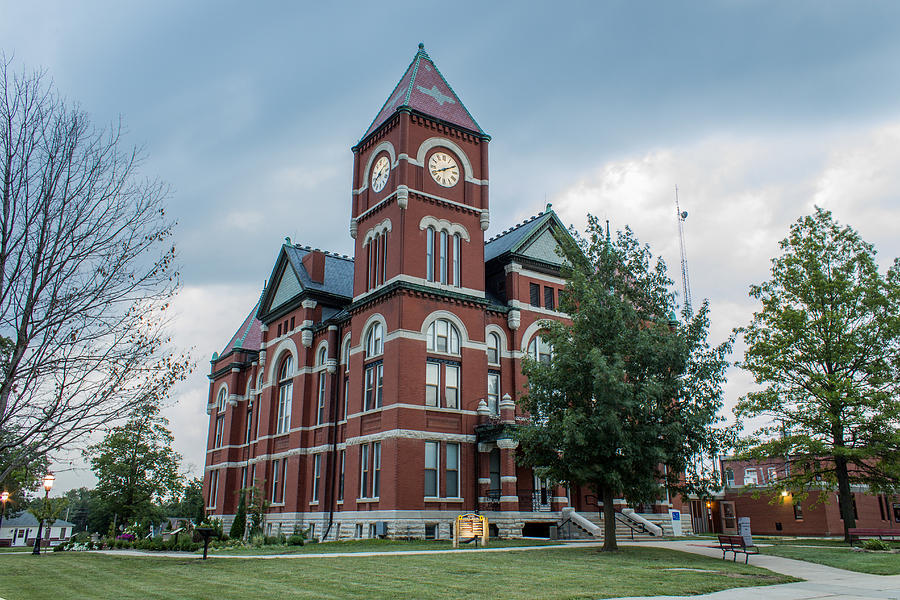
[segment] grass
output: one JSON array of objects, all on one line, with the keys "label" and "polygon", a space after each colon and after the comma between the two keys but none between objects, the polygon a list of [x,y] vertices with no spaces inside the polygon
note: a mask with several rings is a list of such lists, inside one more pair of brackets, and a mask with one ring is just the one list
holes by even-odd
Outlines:
[{"label": "grass", "polygon": [[791,544],[783,542],[772,546],[759,548],[761,553],[810,562],[858,572],[881,575],[900,575],[900,554],[884,552],[861,552],[852,550],[845,542],[840,545],[824,545],[814,548],[810,548],[808,542],[815,540],[796,540]]},{"label": "grass", "polygon": [[[452,542],[448,540],[414,540],[408,541],[380,539],[364,539],[297,546],[274,545],[256,548],[252,547],[239,547],[210,549],[210,553],[221,555],[240,556],[283,554],[310,554],[366,552],[408,551],[429,550],[447,550],[452,549]],[[488,547],[521,547],[551,545],[560,543],[554,541],[525,539],[515,540],[490,540]],[[473,548],[474,544],[465,544],[461,548]],[[202,550],[197,551],[202,554]]]},{"label": "grass", "polygon": [[135,557],[67,552],[36,557],[7,555],[3,559],[0,595],[8,600],[56,600],[63,589],[66,596],[87,600],[113,598],[122,600],[207,599],[219,600],[268,598],[293,599],[378,598],[531,599],[607,598],[620,596],[707,593],[729,588],[790,582],[795,580],[758,568],[695,555],[656,548],[625,547],[617,553],[599,553],[596,548],[574,548],[484,553],[260,560],[215,558],[205,561],[194,558]]}]

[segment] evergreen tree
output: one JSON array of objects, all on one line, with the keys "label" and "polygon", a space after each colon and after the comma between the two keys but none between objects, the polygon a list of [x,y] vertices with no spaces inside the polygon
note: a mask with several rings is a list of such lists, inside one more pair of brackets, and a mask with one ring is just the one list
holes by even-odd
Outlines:
[{"label": "evergreen tree", "polygon": [[604,504],[604,550],[616,550],[614,498],[624,497],[633,503],[659,499],[662,483],[681,493],[705,484],[691,459],[701,454],[716,455],[722,433],[711,426],[717,423],[730,341],[712,349],[707,345],[708,307],[705,302],[697,315],[680,324],[674,317],[675,300],[663,261],[653,259],[648,247],[641,245],[629,228],[611,241],[594,217],[589,217],[588,237],[563,243],[562,250],[568,266],[563,270],[568,282],[559,306],[571,316],[571,324],[548,320],[541,335],[554,347],[548,362],[526,359],[523,371],[528,376],[528,392],[519,401],[531,420],[519,429],[520,461],[550,480],[593,488]]},{"label": "evergreen tree", "polygon": [[246,506],[244,490],[241,490],[236,515],[231,527],[229,535],[231,539],[242,539],[244,535],[246,523]]},{"label": "evergreen tree", "polygon": [[874,492],[895,492],[900,486],[900,277],[900,260],[896,260],[884,276],[878,271],[874,247],[863,240],[853,228],[836,223],[830,212],[817,207],[814,214],[800,218],[780,245],[783,254],[773,259],[771,280],[751,288],[750,295],[763,304],[749,325],[741,330],[748,345],[742,365],[763,388],[742,398],[735,409],[740,418],[767,417],[767,423],[748,438],[749,456],[758,459],[785,458],[788,467],[779,474],[779,488],[804,496],[809,489],[836,489],[846,534],[855,524],[851,486],[864,483]]}]

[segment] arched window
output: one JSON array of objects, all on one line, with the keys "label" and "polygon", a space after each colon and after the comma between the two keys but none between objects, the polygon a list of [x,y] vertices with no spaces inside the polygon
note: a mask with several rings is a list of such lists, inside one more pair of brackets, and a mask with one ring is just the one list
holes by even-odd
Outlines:
[{"label": "arched window", "polygon": [[343,346],[342,353],[342,364],[343,362],[345,372],[349,372],[350,368],[349,360],[350,358],[350,339],[347,339]]},{"label": "arched window", "polygon": [[447,283],[447,255],[448,235],[446,231],[442,230],[440,233],[440,239],[439,258],[440,264],[439,268],[440,278],[440,283],[445,284]]},{"label": "arched window", "polygon": [[226,407],[227,395],[227,388],[224,386],[220,388],[217,398],[217,412],[224,412]]},{"label": "arched window", "polygon": [[427,351],[432,352],[445,353],[457,355],[460,353],[460,338],[459,333],[454,324],[445,319],[438,319],[429,326],[426,336],[426,341]]},{"label": "arched window", "polygon": [[553,349],[551,345],[540,335],[536,335],[529,343],[527,349],[527,354],[537,361],[548,363],[552,359]]},{"label": "arched window", "polygon": [[325,364],[327,357],[327,346],[323,346],[318,350],[316,362],[316,366],[321,366]]},{"label": "arched window", "polygon": [[500,363],[500,338],[498,334],[494,333],[490,333],[487,337],[487,355],[488,363],[496,365]]},{"label": "arched window", "polygon": [[278,408],[276,418],[276,434],[288,433],[290,426],[291,407],[292,401],[293,371],[293,358],[289,353],[284,359],[279,370]]},{"label": "arched window", "polygon": [[427,281],[434,281],[434,255],[435,229],[429,226],[426,230],[426,277]]},{"label": "arched window", "polygon": [[453,240],[452,253],[452,282],[455,287],[461,287],[461,274],[460,267],[461,263],[460,256],[460,236],[458,233],[453,235],[452,242]]},{"label": "arched window", "polygon": [[367,333],[365,343],[366,352],[365,353],[365,358],[370,358],[383,354],[383,325],[379,322],[375,322],[370,327]]},{"label": "arched window", "polygon": [[257,394],[260,394],[262,390],[264,382],[264,378],[262,373],[261,372],[258,376],[257,381],[257,386],[256,390]]},{"label": "arched window", "polygon": [[363,410],[373,410],[382,406],[383,392],[383,361],[379,358],[383,353],[383,325],[379,322],[375,322],[368,329],[365,339],[365,352]]}]

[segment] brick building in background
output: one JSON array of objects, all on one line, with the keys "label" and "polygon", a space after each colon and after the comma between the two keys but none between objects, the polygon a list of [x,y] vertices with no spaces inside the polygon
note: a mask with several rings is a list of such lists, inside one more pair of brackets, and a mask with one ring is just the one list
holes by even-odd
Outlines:
[{"label": "brick building in background", "polygon": [[[785,489],[780,482],[784,477],[786,465],[783,459],[756,461],[725,458],[720,466],[726,486],[719,495],[693,507],[694,529],[698,531],[712,531],[720,533],[737,533],[737,518],[749,517],[753,534],[812,536],[842,536],[844,528],[838,505],[837,494],[833,491],[811,490],[806,498],[801,500],[789,489]],[[856,516],[856,527],[881,529],[900,528],[900,496],[888,494],[872,494],[866,486],[851,486]]]},{"label": "brick building in background", "polygon": [[[421,46],[411,64],[354,149],[350,234],[355,241],[353,259],[285,241],[260,300],[223,351],[212,358],[208,412],[210,416],[204,490],[210,514],[232,521],[240,489],[259,481],[270,503],[264,526],[268,534],[312,526],[314,536],[324,539],[375,536],[447,537],[454,516],[475,510],[486,514],[499,535],[541,534],[559,522],[562,507],[583,508],[586,492],[550,486],[514,461],[516,445],[509,432],[517,417],[516,398],[523,392],[522,357],[528,354],[541,361],[550,355],[541,337],[540,320],[567,318],[556,309],[563,286],[556,241],[569,233],[548,205],[547,210],[485,242],[483,233],[489,228],[488,147],[490,137],[480,128]],[[663,501],[645,510],[665,514],[672,505]],[[586,508],[596,519],[597,505]]]}]

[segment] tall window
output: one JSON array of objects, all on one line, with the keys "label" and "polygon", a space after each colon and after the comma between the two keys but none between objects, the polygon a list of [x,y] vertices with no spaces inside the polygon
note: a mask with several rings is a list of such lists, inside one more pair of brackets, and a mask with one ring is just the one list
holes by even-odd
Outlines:
[{"label": "tall window", "polygon": [[383,364],[380,360],[367,366],[364,375],[364,382],[365,386],[364,393],[364,410],[368,411],[381,407],[383,399]]},{"label": "tall window", "polygon": [[274,459],[272,462],[272,502],[278,504],[283,502],[283,463],[286,462],[282,459]]},{"label": "tall window", "polygon": [[447,443],[445,447],[446,457],[445,484],[445,496],[451,498],[456,498],[460,496],[459,491],[459,467],[460,463],[459,456],[460,448],[459,444],[453,443]]},{"label": "tall window", "polygon": [[758,475],[756,469],[745,469],[744,474],[744,485],[758,485]]},{"label": "tall window", "polygon": [[366,349],[365,358],[371,358],[383,354],[383,325],[379,322],[374,322],[369,329],[366,338]]},{"label": "tall window", "polygon": [[553,287],[545,286],[544,289],[544,305],[546,309],[555,310],[555,296]]},{"label": "tall window", "polygon": [[312,497],[312,502],[318,502],[319,500],[320,481],[321,471],[321,454],[315,454],[314,457],[313,471],[314,470]]},{"label": "tall window", "polygon": [[215,508],[218,488],[218,470],[211,470],[210,473],[210,478],[209,495],[207,505],[208,508]]},{"label": "tall window", "polygon": [[530,304],[533,306],[540,307],[540,285],[533,283],[529,283],[530,299]]},{"label": "tall window", "polygon": [[498,334],[494,333],[490,333],[487,337],[487,354],[488,364],[500,364],[500,338]]},{"label": "tall window", "polygon": [[288,433],[290,426],[291,407],[292,401],[293,371],[293,358],[289,353],[283,361],[279,373],[279,382],[278,409],[276,417],[276,434]]},{"label": "tall window", "polygon": [[349,373],[350,367],[349,361],[350,359],[350,339],[348,338],[345,342],[343,346],[342,355],[342,364],[344,365],[344,369],[345,373]]},{"label": "tall window", "polygon": [[343,501],[344,495],[345,467],[346,454],[346,450],[341,450],[340,455],[340,472],[338,488],[338,494],[337,501]]},{"label": "tall window", "polygon": [[452,253],[453,257],[452,266],[452,282],[454,286],[461,287],[460,258],[460,234],[454,234],[453,239],[452,237],[453,243]]},{"label": "tall window", "polygon": [[381,442],[374,442],[372,445],[372,492],[371,497],[375,498],[379,498],[380,486],[381,451]]},{"label": "tall window", "polygon": [[488,375],[487,386],[488,390],[487,395],[487,404],[492,415],[499,415],[500,385],[500,374],[495,372],[489,372]]},{"label": "tall window", "polygon": [[326,371],[320,371],[318,375],[318,400],[317,423],[321,424],[325,422],[326,378]]},{"label": "tall window", "polygon": [[448,236],[446,231],[440,231],[440,238],[439,259],[440,267],[440,283],[445,284],[447,283],[447,246]]},{"label": "tall window", "polygon": [[[382,406],[383,390],[383,364],[381,360],[366,362],[364,374],[364,410],[373,410]],[[365,338],[365,357],[367,361],[383,354],[383,325],[379,322],[375,322],[370,327]]]},{"label": "tall window", "polygon": [[359,494],[360,498],[365,498],[368,490],[369,476],[369,444],[362,444],[360,447],[360,467],[361,471],[360,480],[360,490]]},{"label": "tall window", "polygon": [[386,270],[386,233],[381,233],[370,240],[366,243],[367,251],[367,289],[371,289],[384,283]]},{"label": "tall window", "polygon": [[426,341],[427,351],[432,352],[445,353],[457,355],[460,353],[460,336],[456,327],[449,321],[445,319],[437,319],[429,326],[426,336]]},{"label": "tall window", "polygon": [[440,398],[440,376],[441,364],[436,362],[426,362],[426,396],[425,400],[426,406],[431,406],[435,407],[439,406]]},{"label": "tall window", "polygon": [[445,365],[445,407],[454,409],[459,408],[459,366],[453,365]]},{"label": "tall window", "polygon": [[215,447],[218,448],[222,447],[223,443],[224,431],[224,416],[218,416],[216,420]]},{"label": "tall window", "polygon": [[439,442],[425,442],[425,462],[424,481],[425,485],[424,494],[427,497],[438,497],[438,475],[439,453]]},{"label": "tall window", "polygon": [[434,244],[435,230],[431,227],[426,228],[426,277],[427,281],[434,281]]},{"label": "tall window", "polygon": [[536,335],[529,343],[527,350],[528,355],[534,360],[547,363],[552,359],[553,348],[541,335]]},{"label": "tall window", "polygon": [[217,398],[217,412],[221,413],[225,411],[227,398],[227,389],[224,385],[219,391]]}]

